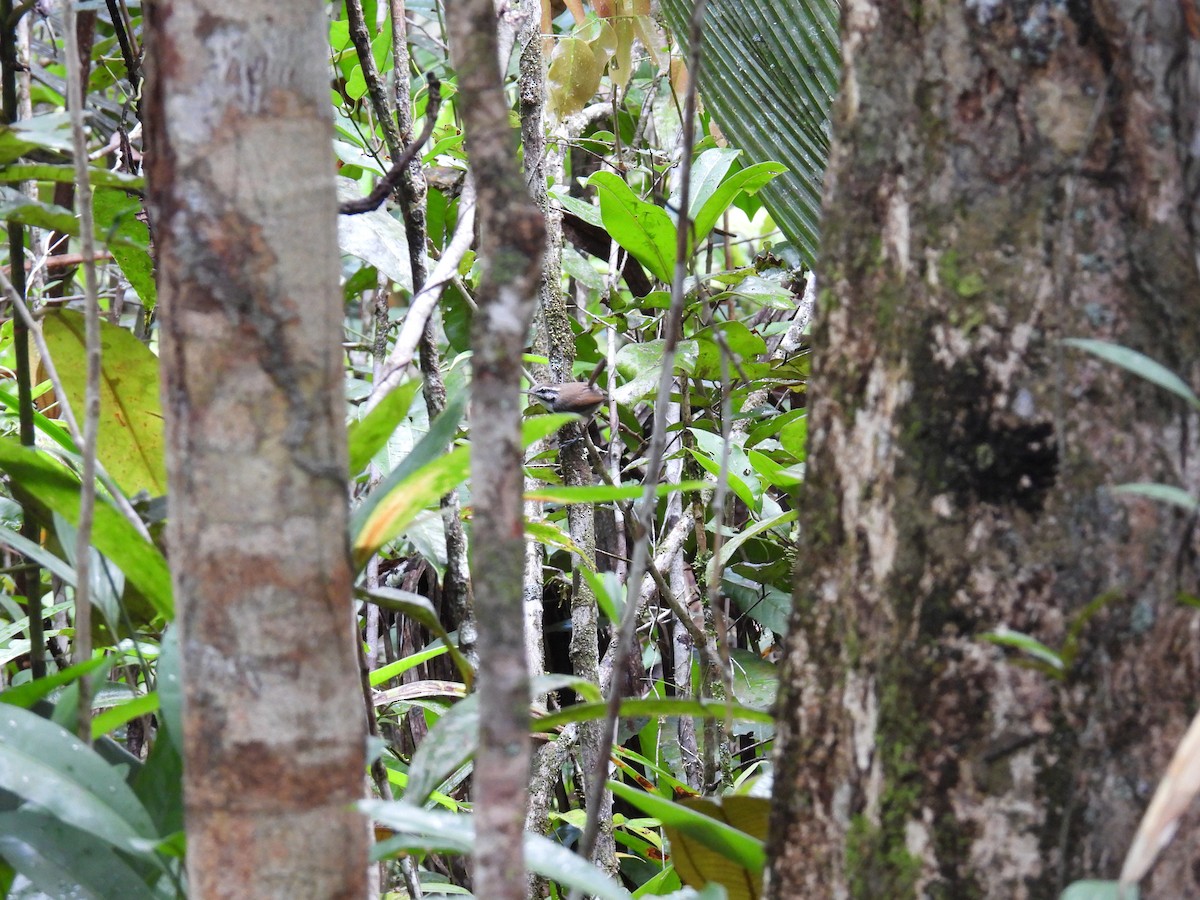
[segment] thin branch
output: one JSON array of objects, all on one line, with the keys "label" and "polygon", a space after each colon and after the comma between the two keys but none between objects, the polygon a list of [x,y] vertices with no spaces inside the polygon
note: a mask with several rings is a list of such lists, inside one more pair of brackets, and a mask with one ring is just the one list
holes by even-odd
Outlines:
[{"label": "thin branch", "polygon": [[412,300],[395,342],[368,401],[368,408],[375,404],[402,380],[404,371],[412,362],[427,323],[448,283],[454,280],[460,263],[474,242],[475,189],[473,180],[469,175],[465,181],[459,205],[458,220],[454,234],[424,284]]},{"label": "thin branch", "polygon": [[[95,260],[95,242],[84,113],[84,102],[75,5],[68,1],[66,9],[67,104],[71,122],[75,183],[84,271],[86,353],[87,364],[82,442],[79,446],[82,458],[79,510],[76,534],[75,559],[76,576],[74,657],[77,663],[89,662],[92,654],[91,629],[92,618],[89,585],[91,536],[96,497],[96,456],[100,409],[101,346],[98,289]],[[86,744],[91,744],[91,694],[89,678],[79,679],[78,737]]]},{"label": "thin branch", "polygon": [[385,142],[393,159],[399,155],[401,147],[399,132],[395,123],[384,86],[375,63],[371,37],[365,18],[361,0],[346,0],[345,5],[349,37],[354,45],[366,86],[372,110],[383,130]]},{"label": "thin branch", "polygon": [[126,67],[127,79],[135,95],[139,94],[140,66],[129,34],[126,28],[126,20],[123,15],[117,0],[106,0],[107,7],[110,15],[111,23],[115,31]]},{"label": "thin branch", "polygon": [[[18,49],[18,25],[23,12],[13,12],[11,0],[0,0],[0,19],[5,23],[0,32],[0,92],[6,124],[14,124],[20,117],[22,106],[18,94],[17,72],[23,68],[24,61]],[[28,349],[28,330],[23,319],[14,316],[13,333],[18,402],[19,435],[22,446],[33,447],[35,443],[34,412],[32,397],[32,375]],[[31,563],[31,567],[18,575],[18,589],[25,598],[29,624],[31,675],[36,680],[46,676],[46,650],[41,601],[41,570]],[[15,269],[11,293],[19,300],[27,294],[26,274],[23,266],[25,254],[25,227],[17,222],[9,222],[7,226],[9,258]],[[21,534],[28,540],[38,542],[38,524],[26,508],[22,517]]]},{"label": "thin branch", "polygon": [[389,171],[378,183],[367,197],[342,202],[338,209],[339,214],[352,215],[372,211],[380,207],[401,182],[406,168],[431,135],[440,109],[441,99],[440,81],[432,71],[426,75],[429,92],[426,121],[422,133],[395,158]]},{"label": "thin branch", "polygon": [[680,170],[681,187],[679,199],[680,212],[677,227],[677,243],[671,302],[664,328],[664,341],[658,395],[664,401],[656,404],[644,489],[633,523],[636,536],[627,584],[627,600],[622,616],[613,659],[613,676],[610,680],[602,752],[588,785],[587,820],[578,850],[586,859],[591,857],[600,828],[597,812],[606,787],[608,759],[612,747],[624,686],[618,674],[626,669],[635,643],[638,604],[631,595],[631,587],[640,585],[648,563],[649,539],[656,503],[655,492],[666,444],[666,414],[674,377],[674,360],[681,329],[691,223],[688,213],[690,198],[690,178],[696,110],[696,89],[701,59],[701,31],[707,0],[695,0],[690,23],[690,73],[683,120],[683,143]]}]

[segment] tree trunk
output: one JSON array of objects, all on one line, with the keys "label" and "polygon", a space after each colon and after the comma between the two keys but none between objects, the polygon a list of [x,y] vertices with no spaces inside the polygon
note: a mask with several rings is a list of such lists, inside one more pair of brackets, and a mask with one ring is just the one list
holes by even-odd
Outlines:
[{"label": "tree trunk", "polygon": [[148,5],[151,71],[148,89],[149,169],[163,315],[162,348],[170,489],[169,547],[180,616],[185,684],[185,788],[190,892],[197,897],[365,897],[368,825],[352,808],[363,787],[365,720],[356,674],[347,525],[347,473],[333,167],[323,4],[311,0],[261,8],[201,0]]},{"label": "tree trunk", "polygon": [[[1184,28],[1188,2],[956,3],[874,4],[843,3],[844,73],[826,189],[822,283],[811,388],[809,471],[803,501],[803,543],[781,693],[768,889],[769,897],[1052,897],[1075,878],[1115,878],[1138,819],[1196,704],[1200,641],[1197,614],[1178,600],[1197,591],[1194,529],[1178,510],[1109,491],[1124,482],[1165,482],[1197,490],[1196,418],[1173,396],[1059,342],[1068,337],[1101,338],[1138,348],[1193,381],[1200,348],[1200,287],[1192,238],[1196,34]],[[1151,878],[1152,897],[1200,896],[1192,857],[1200,832],[1186,824]],[[1006,627],[1032,636],[1063,656],[1061,677],[1023,665],[1032,658],[983,640],[984,633]]]},{"label": "tree trunk", "polygon": [[491,0],[453,0],[446,5],[447,26],[470,165],[476,183],[482,275],[478,287],[472,337],[471,481],[474,511],[470,553],[479,647],[478,691],[482,710],[473,784],[476,842],[473,869],[475,895],[500,900],[522,900],[528,891],[522,849],[531,760],[529,729],[530,681],[525,651],[522,588],[524,550],[521,361],[538,289],[545,236],[543,216],[530,197],[518,165],[516,134],[510,126],[498,59],[496,13]]}]

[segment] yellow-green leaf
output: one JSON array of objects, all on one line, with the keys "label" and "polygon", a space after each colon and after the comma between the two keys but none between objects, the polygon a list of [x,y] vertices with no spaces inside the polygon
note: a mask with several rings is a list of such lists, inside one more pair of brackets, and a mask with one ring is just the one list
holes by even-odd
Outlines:
[{"label": "yellow-green leaf", "polygon": [[[167,489],[164,455],[163,421],[159,397],[158,358],[128,330],[101,322],[102,365],[101,376],[101,414],[97,443],[97,455],[104,467],[124,492],[131,496],[144,490],[153,496],[165,496]],[[83,414],[86,377],[85,329],[83,316],[73,311],[59,310],[47,315],[43,321],[44,334],[69,402],[77,415]]]}]

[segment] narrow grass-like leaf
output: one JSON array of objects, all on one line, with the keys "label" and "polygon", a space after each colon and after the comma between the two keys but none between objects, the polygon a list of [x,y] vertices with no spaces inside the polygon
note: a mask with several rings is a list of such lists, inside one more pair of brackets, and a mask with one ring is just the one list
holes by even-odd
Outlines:
[{"label": "narrow grass-like leaf", "polygon": [[91,723],[93,740],[103,735],[108,734],[135,718],[157,712],[160,705],[158,693],[153,691],[145,694],[130,698],[127,702],[121,703],[95,715]]},{"label": "narrow grass-like leaf", "polygon": [[444,642],[438,644],[412,654],[376,669],[370,673],[369,683],[373,687],[380,685],[427,661],[447,653],[451,645]]},{"label": "narrow grass-like leaf", "polygon": [[356,591],[358,596],[383,608],[394,612],[398,612],[423,626],[443,641],[469,690],[473,682],[474,670],[452,641],[443,626],[432,603],[426,597],[407,591],[384,587]]},{"label": "narrow grass-like leaf", "polygon": [[1066,669],[1061,655],[1031,636],[1012,630],[1005,629],[981,634],[980,638],[996,645],[1009,647],[1019,650],[1049,666],[1060,673]]},{"label": "narrow grass-like leaf", "polygon": [[1200,399],[1180,377],[1169,369],[1147,356],[1133,349],[1101,340],[1069,338],[1062,341],[1064,345],[1084,350],[1106,361],[1119,366],[1182,398],[1195,408],[1200,408]]},{"label": "narrow grass-like leaf", "polygon": [[[614,486],[605,485],[585,486],[550,486],[538,488],[525,492],[525,500],[566,504],[611,502],[617,500],[631,500],[640,498],[645,489],[641,485],[631,484]],[[663,497],[675,492],[685,492],[711,489],[712,483],[705,481],[687,481],[676,484],[664,483],[656,484],[655,497]]]},{"label": "narrow grass-like leaf", "polygon": [[1127,483],[1114,486],[1109,489],[1110,493],[1142,496],[1153,500],[1178,506],[1190,512],[1195,512],[1199,504],[1190,493],[1180,488],[1170,485],[1158,483]]},{"label": "narrow grass-like leaf", "polygon": [[[769,712],[731,703],[666,697],[624,700],[621,704],[619,714],[625,718],[648,716],[684,716],[719,719],[730,718],[737,721],[746,721],[772,725],[774,721]],[[539,732],[548,731],[565,724],[600,719],[606,715],[606,704],[600,702],[575,704],[537,720],[534,727]]]}]

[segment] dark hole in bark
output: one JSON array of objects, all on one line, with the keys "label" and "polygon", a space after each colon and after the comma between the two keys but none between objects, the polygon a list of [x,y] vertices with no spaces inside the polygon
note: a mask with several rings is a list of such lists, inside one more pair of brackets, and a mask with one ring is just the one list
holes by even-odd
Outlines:
[{"label": "dark hole in bark", "polygon": [[947,373],[934,365],[931,380],[917,387],[928,392],[918,414],[925,419],[918,429],[921,441],[927,444],[926,455],[931,476],[954,496],[960,508],[980,502],[998,506],[1015,506],[1034,514],[1041,513],[1047,495],[1057,479],[1058,455],[1053,426],[1049,421],[1025,421],[1008,412],[991,409],[988,400],[1001,394],[985,375],[964,365]]}]

